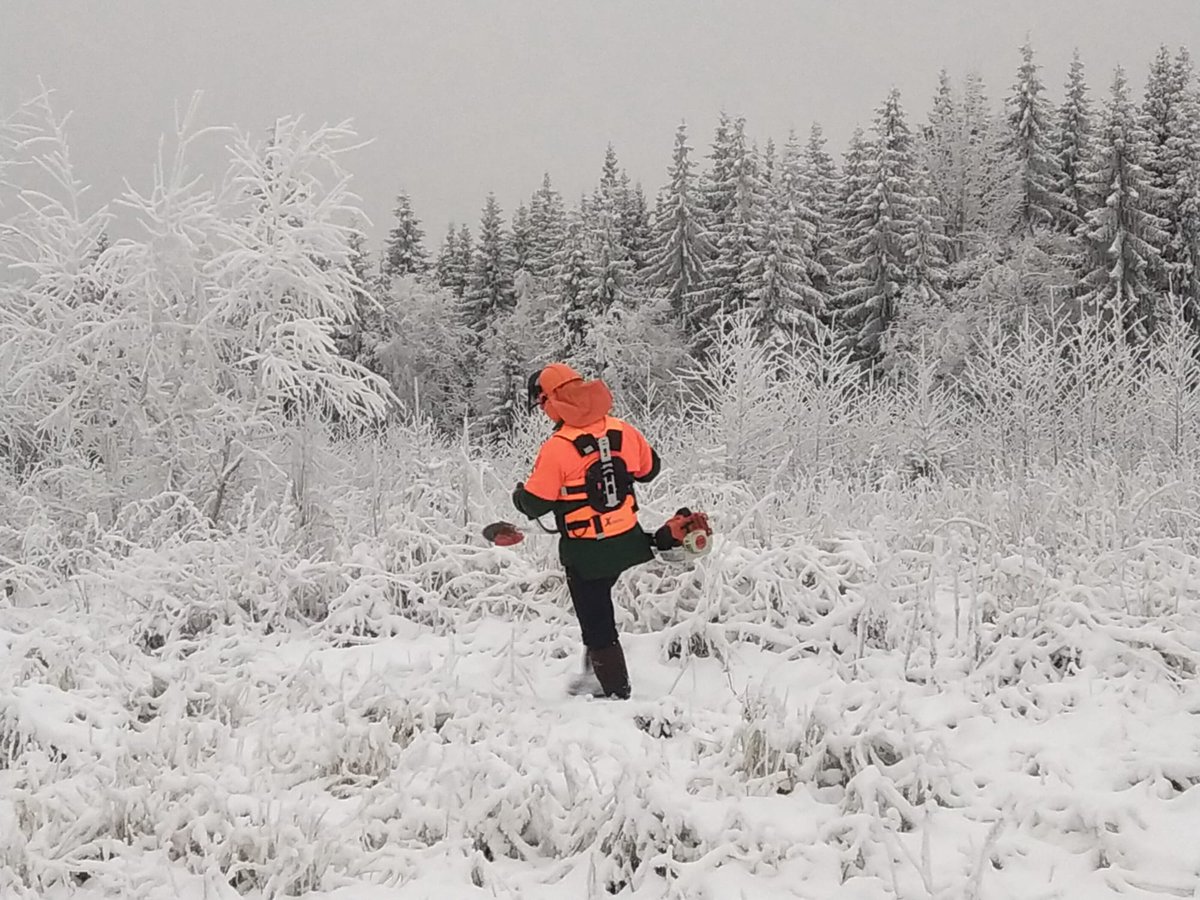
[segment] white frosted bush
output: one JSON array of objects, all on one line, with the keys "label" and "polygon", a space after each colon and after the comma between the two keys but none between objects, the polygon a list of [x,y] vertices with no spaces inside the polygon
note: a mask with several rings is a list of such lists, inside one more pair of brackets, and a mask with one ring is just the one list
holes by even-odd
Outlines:
[{"label": "white frosted bush", "polygon": [[346,422],[382,417],[388,392],[384,383],[334,352],[333,329],[352,312],[357,285],[348,263],[348,228],[337,221],[352,209],[339,159],[354,138],[344,125],[306,133],[291,118],[278,121],[268,143],[237,136],[225,181],[216,192],[205,190],[188,167],[188,148],[205,138],[194,104],[178,119],[175,156],[160,160],[149,192],[131,191],[122,201],[136,212],[146,237],[121,240],[93,256],[110,216],[103,208],[89,216],[82,212],[83,187],[72,169],[63,122],[44,101],[39,129],[12,148],[48,177],[52,192],[25,191],[25,210],[6,223],[5,257],[19,278],[4,287],[4,314],[0,329],[1,443],[28,476],[71,497],[68,507],[95,509],[104,530],[114,526],[126,505],[177,492],[216,523],[248,488],[242,469],[295,409],[318,411]]}]

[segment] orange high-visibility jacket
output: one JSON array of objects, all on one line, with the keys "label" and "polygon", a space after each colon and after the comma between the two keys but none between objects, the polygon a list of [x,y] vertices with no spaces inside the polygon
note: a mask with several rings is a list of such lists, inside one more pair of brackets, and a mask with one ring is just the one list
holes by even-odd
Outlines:
[{"label": "orange high-visibility jacket", "polygon": [[[542,445],[531,474],[524,484],[526,492],[547,501],[560,501],[566,504],[558,514],[559,528],[567,538],[600,539],[625,533],[636,526],[638,508],[631,481],[645,478],[654,468],[654,455],[647,440],[636,427],[613,416],[606,416],[585,427],[562,426]],[[612,458],[621,461],[630,479],[619,487],[627,493],[619,507],[611,510],[597,510],[588,500],[587,472],[602,458],[596,439],[607,436]]]}]

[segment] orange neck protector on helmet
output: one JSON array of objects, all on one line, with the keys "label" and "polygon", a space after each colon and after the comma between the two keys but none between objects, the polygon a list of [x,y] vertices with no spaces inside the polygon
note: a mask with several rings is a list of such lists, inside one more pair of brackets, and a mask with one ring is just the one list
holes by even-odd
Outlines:
[{"label": "orange neck protector on helmet", "polygon": [[612,394],[601,380],[585,382],[579,374],[566,364],[554,363],[544,369],[539,378],[539,383],[545,398],[542,407],[548,416],[554,421],[581,428],[592,424],[602,419],[610,413],[612,408]]}]

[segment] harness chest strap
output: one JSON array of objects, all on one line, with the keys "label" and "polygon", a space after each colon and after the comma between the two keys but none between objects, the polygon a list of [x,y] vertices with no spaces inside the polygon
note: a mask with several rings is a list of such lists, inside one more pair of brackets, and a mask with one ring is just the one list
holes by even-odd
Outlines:
[{"label": "harness chest strap", "polygon": [[616,509],[621,503],[619,496],[614,464],[612,458],[609,439],[607,434],[600,437],[597,442],[599,449],[602,472],[604,493],[606,505],[609,510]]}]

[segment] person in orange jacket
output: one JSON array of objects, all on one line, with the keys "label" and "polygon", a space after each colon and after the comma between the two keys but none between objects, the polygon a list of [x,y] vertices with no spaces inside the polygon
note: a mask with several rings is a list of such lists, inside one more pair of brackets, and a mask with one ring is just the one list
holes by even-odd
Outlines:
[{"label": "person in orange jacket", "polygon": [[[602,380],[586,381],[566,364],[554,363],[530,375],[528,391],[531,408],[539,406],[555,424],[555,432],[542,444],[529,477],[514,490],[513,504],[531,520],[553,512],[560,533],[559,554],[586,650],[585,659],[604,696],[627,699],[631,691],[625,658],[615,625],[612,590],[621,572],[654,558],[654,550],[679,546],[679,525],[665,525],[652,536],[641,529],[634,485],[651,481],[661,470],[661,461],[642,433],[635,426],[612,415],[612,395]],[[587,677],[575,682],[573,690],[580,691]]]}]

